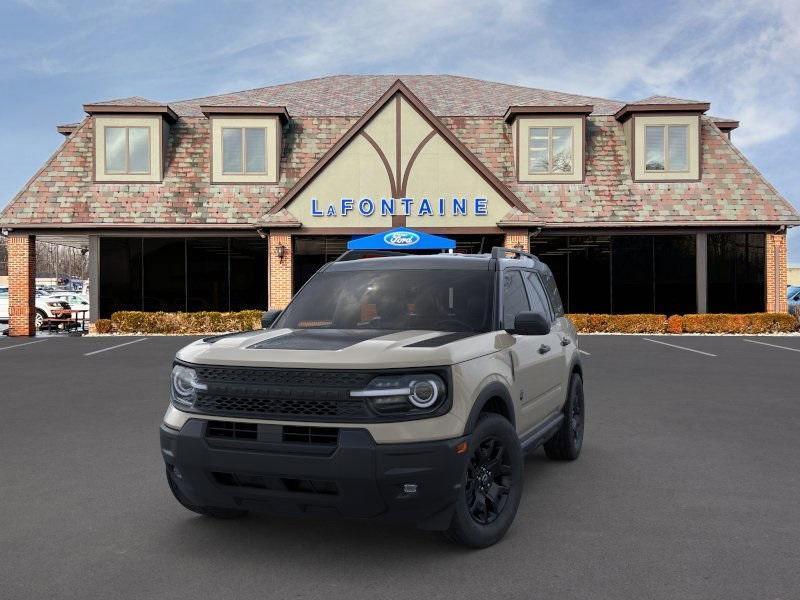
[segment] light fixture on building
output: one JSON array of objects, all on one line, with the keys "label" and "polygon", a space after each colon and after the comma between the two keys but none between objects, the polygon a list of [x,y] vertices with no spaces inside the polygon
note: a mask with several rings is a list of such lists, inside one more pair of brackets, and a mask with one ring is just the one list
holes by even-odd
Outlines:
[{"label": "light fixture on building", "polygon": [[275,249],[275,254],[278,258],[280,263],[282,264],[286,251],[286,247],[282,244],[278,244]]},{"label": "light fixture on building", "polygon": [[259,228],[255,231],[257,231],[257,233],[261,239],[265,239],[267,238],[267,234],[265,230],[263,228]]},{"label": "light fixture on building", "polygon": [[9,235],[10,231],[8,228],[2,228],[2,230],[0,230],[0,234],[2,234],[2,236],[6,237]]},{"label": "light fixture on building", "polygon": [[514,249],[519,251],[523,250],[523,248],[522,244],[518,242],[514,245]]}]

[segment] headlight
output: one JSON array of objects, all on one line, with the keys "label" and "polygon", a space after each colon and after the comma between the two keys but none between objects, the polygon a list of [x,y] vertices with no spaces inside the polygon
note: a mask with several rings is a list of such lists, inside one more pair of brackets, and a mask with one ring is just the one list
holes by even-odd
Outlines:
[{"label": "headlight", "polygon": [[181,406],[192,407],[196,399],[196,391],[207,389],[206,385],[199,382],[196,371],[193,369],[177,363],[173,368],[171,375],[171,392],[172,400],[177,404]]},{"label": "headlight", "polygon": [[375,412],[383,414],[398,414],[420,412],[431,412],[443,402],[447,396],[445,383],[439,375],[430,374],[405,374],[394,376],[380,376],[373,379],[365,389],[350,391],[350,397],[368,398],[371,406]]}]

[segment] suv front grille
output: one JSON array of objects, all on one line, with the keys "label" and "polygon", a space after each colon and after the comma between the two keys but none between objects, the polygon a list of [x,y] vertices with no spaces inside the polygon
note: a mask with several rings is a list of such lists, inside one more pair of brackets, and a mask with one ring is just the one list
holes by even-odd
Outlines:
[{"label": "suv front grille", "polygon": [[299,369],[246,368],[198,366],[196,370],[200,381],[207,385],[207,389],[199,392],[193,408],[199,412],[226,416],[269,419],[308,420],[364,420],[374,417],[362,398],[350,398],[349,392],[366,386],[374,375],[368,373]]}]

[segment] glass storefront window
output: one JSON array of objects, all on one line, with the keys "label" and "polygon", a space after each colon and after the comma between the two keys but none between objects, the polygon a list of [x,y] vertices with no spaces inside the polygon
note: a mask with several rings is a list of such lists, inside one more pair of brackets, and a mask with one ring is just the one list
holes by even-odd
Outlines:
[{"label": "glass storefront window", "polygon": [[765,292],[764,288],[765,266],[765,235],[754,233],[731,233],[727,234],[708,234],[708,312],[730,312],[735,313],[760,312],[765,309]]},{"label": "glass storefront window", "polygon": [[215,237],[180,238],[146,237],[124,238],[101,237],[99,264],[99,315],[105,319],[118,310],[175,311],[222,311],[266,308],[267,300],[267,243],[262,239]]}]

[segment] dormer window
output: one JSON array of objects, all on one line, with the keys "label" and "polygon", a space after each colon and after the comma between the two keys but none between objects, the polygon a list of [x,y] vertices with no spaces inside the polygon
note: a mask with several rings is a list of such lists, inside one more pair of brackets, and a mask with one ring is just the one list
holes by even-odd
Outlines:
[{"label": "dormer window", "polygon": [[574,127],[537,127],[533,126],[528,129],[529,135],[528,142],[529,146],[528,153],[528,175],[547,174],[572,174],[574,165],[573,147]]},{"label": "dormer window", "polygon": [[689,168],[689,148],[688,143],[689,135],[689,125],[645,125],[645,171],[674,172],[686,172]]},{"label": "dormer window", "polygon": [[584,173],[584,150],[586,126],[586,118],[593,110],[592,105],[576,105],[572,106],[554,105],[552,106],[510,106],[505,115],[504,120],[510,124],[515,151],[515,164],[518,181],[526,183],[579,183],[583,181]]},{"label": "dormer window", "polygon": [[211,182],[215,184],[236,183],[276,183],[280,176],[280,166],[282,125],[290,119],[285,107],[253,106],[216,106],[201,106],[201,111],[209,118],[211,139]]},{"label": "dormer window", "polygon": [[221,131],[222,137],[222,173],[226,175],[231,174],[267,174],[267,147],[268,131],[266,127],[223,127]]},{"label": "dormer window", "polygon": [[106,175],[148,174],[150,170],[150,127],[136,126],[132,127],[108,126],[104,128],[105,142],[105,158],[104,165]]}]

